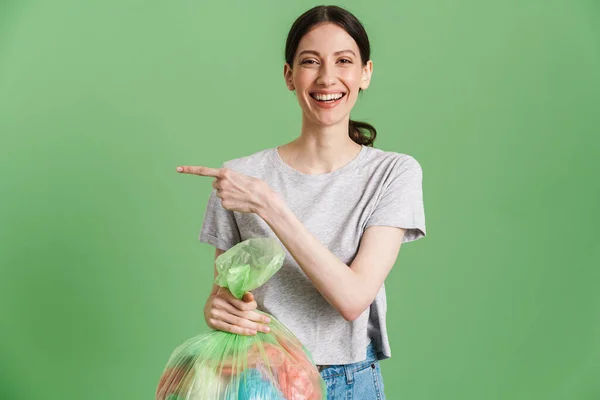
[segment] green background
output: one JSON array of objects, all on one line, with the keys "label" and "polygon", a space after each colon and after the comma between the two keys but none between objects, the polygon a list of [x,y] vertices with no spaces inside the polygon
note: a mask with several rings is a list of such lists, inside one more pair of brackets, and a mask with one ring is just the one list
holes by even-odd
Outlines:
[{"label": "green background", "polygon": [[[0,399],[151,399],[170,352],[183,341],[207,329],[201,311],[211,285],[213,248],[196,240],[211,187],[209,178],[177,175],[175,167],[182,164],[218,166],[224,161],[290,141],[299,134],[300,108],[282,80],[285,35],[294,19],[317,2],[265,1],[5,1],[0,2]],[[389,331],[394,357],[381,363],[388,399],[435,400],[600,399],[600,247],[597,236],[600,219],[600,3],[596,1],[357,1],[342,2],[363,21],[372,41],[374,69],[372,85],[361,97],[352,117],[373,123],[379,131],[378,148],[410,154],[422,163],[428,237],[403,247],[388,281]]]}]

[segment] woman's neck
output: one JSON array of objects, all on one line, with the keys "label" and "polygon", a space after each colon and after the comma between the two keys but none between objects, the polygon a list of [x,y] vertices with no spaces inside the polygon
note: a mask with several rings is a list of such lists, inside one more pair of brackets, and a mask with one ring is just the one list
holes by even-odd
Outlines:
[{"label": "woman's neck", "polygon": [[356,143],[349,137],[348,130],[348,121],[347,119],[335,125],[329,126],[317,126],[304,122],[303,123],[301,134],[297,139],[289,143],[279,147],[279,155],[285,162],[293,168],[301,172],[309,174],[319,174],[332,172],[344,166],[357,156],[363,146]]}]

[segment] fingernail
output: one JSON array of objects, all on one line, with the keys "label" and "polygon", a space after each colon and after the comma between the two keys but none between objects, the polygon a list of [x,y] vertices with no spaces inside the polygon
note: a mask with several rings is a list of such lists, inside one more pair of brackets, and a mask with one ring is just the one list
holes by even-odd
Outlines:
[{"label": "fingernail", "polygon": [[265,322],[267,323],[271,322],[271,319],[267,317],[265,317]]},{"label": "fingernail", "polygon": [[180,172],[184,171],[183,170],[183,168],[181,167],[177,167],[177,171]]}]

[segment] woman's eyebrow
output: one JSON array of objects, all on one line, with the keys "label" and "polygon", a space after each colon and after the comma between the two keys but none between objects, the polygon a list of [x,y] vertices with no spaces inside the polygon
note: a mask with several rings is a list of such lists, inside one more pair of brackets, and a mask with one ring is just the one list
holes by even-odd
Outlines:
[{"label": "woman's eyebrow", "polygon": [[333,54],[337,56],[345,53],[349,53],[355,56],[356,56],[355,52],[354,51],[350,49],[345,49],[347,50],[342,50],[335,53]]},{"label": "woman's eyebrow", "polygon": [[[297,55],[300,56],[301,56],[305,54],[310,54],[321,57],[320,56],[320,53],[314,50],[303,50]],[[341,50],[334,53],[334,56],[337,56],[345,53],[349,53],[355,56],[356,56],[355,52],[354,51],[350,49],[345,49],[347,50]]]}]

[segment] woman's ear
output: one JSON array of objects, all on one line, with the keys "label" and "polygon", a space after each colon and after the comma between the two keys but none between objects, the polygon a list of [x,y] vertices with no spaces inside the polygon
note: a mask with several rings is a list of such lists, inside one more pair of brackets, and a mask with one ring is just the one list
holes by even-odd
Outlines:
[{"label": "woman's ear", "polygon": [[291,66],[287,63],[285,63],[284,68],[284,77],[286,84],[287,88],[291,91],[295,90],[295,87],[293,83],[293,74]]},{"label": "woman's ear", "polygon": [[373,69],[373,64],[371,60],[369,60],[365,65],[363,68],[361,83],[360,87],[362,90],[366,90],[369,87],[372,75]]}]

